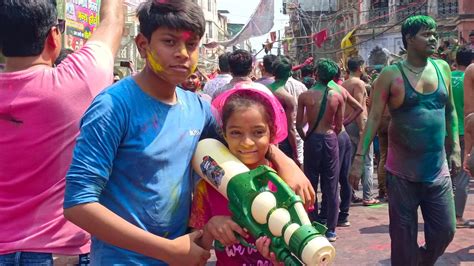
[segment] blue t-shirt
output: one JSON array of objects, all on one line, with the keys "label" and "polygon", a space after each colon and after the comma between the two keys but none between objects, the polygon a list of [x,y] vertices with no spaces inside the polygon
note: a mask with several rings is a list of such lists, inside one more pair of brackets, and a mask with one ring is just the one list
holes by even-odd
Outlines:
[{"label": "blue t-shirt", "polygon": [[[216,122],[211,113],[210,105],[193,93],[176,88],[177,103],[173,105],[162,103],[142,91],[133,79],[129,77],[115,84],[96,97],[82,119],[80,136],[77,141],[71,166],[66,178],[66,187],[64,207],[68,208],[79,204],[98,202],[129,222],[147,231],[159,236],[173,239],[185,234],[188,223],[193,185],[191,165],[191,160],[197,144],[201,138],[214,137],[216,133]],[[132,264],[161,264],[157,260],[113,246],[93,237],[91,251],[91,261],[93,265]]]}]

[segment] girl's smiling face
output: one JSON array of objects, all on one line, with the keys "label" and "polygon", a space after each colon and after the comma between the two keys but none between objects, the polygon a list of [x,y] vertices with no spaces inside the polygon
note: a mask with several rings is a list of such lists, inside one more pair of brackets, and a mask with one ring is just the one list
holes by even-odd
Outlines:
[{"label": "girl's smiling face", "polygon": [[235,110],[229,117],[225,126],[224,136],[230,151],[234,155],[243,163],[248,167],[252,169],[260,165],[266,164],[266,160],[265,155],[267,154],[270,144],[271,138],[270,129],[268,125],[268,122],[262,112],[266,112],[264,108],[255,104]]}]

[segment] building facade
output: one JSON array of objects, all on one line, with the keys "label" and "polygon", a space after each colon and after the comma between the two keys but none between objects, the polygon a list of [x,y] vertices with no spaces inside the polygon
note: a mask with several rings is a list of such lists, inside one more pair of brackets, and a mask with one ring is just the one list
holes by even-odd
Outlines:
[{"label": "building facade", "polygon": [[[466,20],[469,21],[469,15],[460,19],[461,9],[465,6],[468,1],[471,6],[474,4],[471,0],[427,0],[426,3],[403,0],[363,0],[361,5],[360,20],[361,25],[365,25],[357,34],[358,42],[363,43],[358,46],[359,53],[363,58],[368,59],[372,51],[377,47],[381,47],[385,48],[393,54],[397,54],[404,49],[401,33],[401,24],[407,17],[419,14],[428,15],[434,18],[438,24],[438,33],[440,37],[440,41],[446,41],[463,43],[461,27],[466,27]],[[465,30],[466,32],[474,29],[471,24],[470,30]],[[470,15],[474,15],[473,11]],[[386,31],[381,34],[382,31]]]},{"label": "building facade", "polygon": [[[317,57],[328,57],[337,60],[341,55],[343,51],[339,51],[340,43],[347,32],[351,30],[358,22],[357,7],[354,5],[355,1],[345,0],[324,0],[320,1],[304,0],[287,0],[283,2],[285,10],[289,16],[289,25],[285,30],[285,34],[286,38],[292,40],[288,44],[288,55],[300,63],[310,56]],[[316,40],[313,39],[313,34],[325,31],[328,38],[319,46],[315,44]]]},{"label": "building facade", "polygon": [[[340,48],[341,40],[346,34],[357,26],[359,30],[355,32],[358,53],[367,60],[376,47],[385,49],[394,54],[398,54],[403,48],[400,25],[407,17],[418,14],[430,15],[435,18],[438,24],[438,31],[441,41],[447,40],[453,43],[463,44],[469,40],[469,33],[474,30],[474,0],[429,0],[425,1],[401,0],[324,0],[320,2],[308,0],[285,0],[284,7],[290,16],[290,25],[286,31],[287,38],[294,38],[289,47],[289,54],[300,61],[311,55],[317,57],[328,57],[338,60],[342,58],[342,52]],[[315,46],[310,34],[318,32],[326,28],[328,32],[328,40],[320,47]]]}]

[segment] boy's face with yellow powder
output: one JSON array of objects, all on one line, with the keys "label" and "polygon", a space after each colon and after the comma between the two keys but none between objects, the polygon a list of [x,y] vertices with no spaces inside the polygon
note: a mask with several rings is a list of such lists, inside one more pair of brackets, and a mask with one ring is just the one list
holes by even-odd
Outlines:
[{"label": "boy's face with yellow powder", "polygon": [[193,73],[197,66],[199,51],[198,47],[200,39],[197,35],[189,31],[183,30],[176,30],[165,27],[160,27],[154,31],[149,40],[142,35],[137,36],[137,43],[141,56],[146,59],[147,63],[146,67],[153,71],[158,78],[169,84],[176,85],[184,81],[189,74]]}]

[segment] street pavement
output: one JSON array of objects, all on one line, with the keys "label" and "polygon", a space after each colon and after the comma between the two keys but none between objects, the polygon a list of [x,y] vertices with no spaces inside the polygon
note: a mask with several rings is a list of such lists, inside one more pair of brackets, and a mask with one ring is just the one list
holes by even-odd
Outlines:
[{"label": "street pavement", "polygon": [[[390,246],[388,210],[388,203],[383,203],[378,205],[367,207],[360,204],[354,204],[350,210],[350,218],[351,226],[343,228],[339,227],[335,230],[339,237],[333,244],[336,249],[336,258],[333,265],[390,265]],[[474,265],[474,229],[464,228],[457,230],[454,239],[449,246],[444,254],[440,257],[435,265],[439,266],[444,265]],[[464,216],[467,219],[474,219],[474,182],[471,180],[468,200]],[[418,241],[421,246],[424,242],[423,222],[421,212],[419,210],[419,228]],[[207,265],[215,265],[215,257],[213,256],[210,260]],[[356,195],[361,196],[360,190]],[[373,188],[377,188],[376,183]],[[376,193],[376,189],[372,190]]]}]

